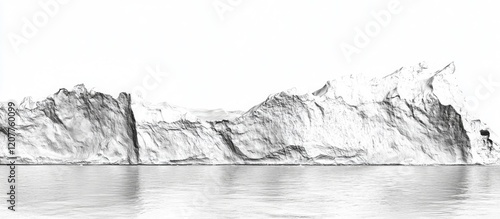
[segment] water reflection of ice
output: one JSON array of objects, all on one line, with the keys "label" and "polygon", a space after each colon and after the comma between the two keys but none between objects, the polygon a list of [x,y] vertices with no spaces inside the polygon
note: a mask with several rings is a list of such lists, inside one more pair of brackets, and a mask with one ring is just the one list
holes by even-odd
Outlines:
[{"label": "water reflection of ice", "polygon": [[[328,217],[368,217],[372,216],[388,218],[413,217],[462,217],[495,216],[500,214],[500,184],[499,167],[467,166],[441,167],[367,166],[337,167],[325,166],[127,166],[19,166],[19,209],[16,213],[40,216],[67,218],[104,218],[109,217],[132,218],[258,218],[287,217],[323,218]],[[7,174],[7,167],[1,167],[0,174]],[[6,190],[6,184],[0,184],[1,191]],[[5,211],[0,211],[1,216],[6,215]]]}]

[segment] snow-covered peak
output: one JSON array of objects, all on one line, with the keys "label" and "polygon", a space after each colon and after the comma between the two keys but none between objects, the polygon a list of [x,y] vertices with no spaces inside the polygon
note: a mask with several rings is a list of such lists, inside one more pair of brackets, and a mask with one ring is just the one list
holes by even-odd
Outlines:
[{"label": "snow-covered peak", "polygon": [[88,92],[84,84],[79,84],[75,86],[74,85],[73,91],[78,95],[85,94],[89,93]]},{"label": "snow-covered peak", "polygon": [[19,106],[20,109],[32,109],[36,108],[36,101],[35,103],[30,95],[29,97],[25,97],[21,102]]}]

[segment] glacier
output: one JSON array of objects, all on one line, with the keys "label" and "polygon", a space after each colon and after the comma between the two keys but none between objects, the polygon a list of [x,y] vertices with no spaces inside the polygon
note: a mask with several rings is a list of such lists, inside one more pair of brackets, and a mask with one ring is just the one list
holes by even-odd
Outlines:
[{"label": "glacier", "polygon": [[[454,62],[437,71],[431,70],[424,64],[399,69],[393,73],[381,78],[368,78],[358,75],[345,76],[328,82],[320,89],[311,93],[299,94],[293,89],[269,96],[266,100],[245,112],[214,110],[189,109],[162,103],[150,103],[122,92],[116,99],[109,95],[87,90],[83,85],[78,85],[71,91],[63,89],[44,100],[36,102],[26,97],[18,107],[16,146],[17,163],[32,164],[139,164],[150,165],[163,164],[172,165],[195,164],[326,165],[500,165],[500,149],[493,131],[483,122],[466,110],[465,99],[456,82]],[[0,163],[7,163],[7,111],[4,103],[0,108]]]}]

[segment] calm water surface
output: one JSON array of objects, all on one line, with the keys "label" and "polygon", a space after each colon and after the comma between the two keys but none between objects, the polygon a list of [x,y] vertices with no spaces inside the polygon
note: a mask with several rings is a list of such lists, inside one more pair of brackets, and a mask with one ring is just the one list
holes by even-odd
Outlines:
[{"label": "calm water surface", "polygon": [[[470,218],[474,217],[500,218],[500,167],[463,166],[446,167],[365,166],[361,167],[302,166],[18,166],[18,208],[16,214],[8,213],[6,201],[0,211],[0,218],[204,218],[364,218],[368,217],[387,218]],[[6,180],[8,167],[0,166],[0,175],[3,179],[0,188],[2,194],[8,193]],[[3,195],[2,200],[6,200],[8,195]]]}]

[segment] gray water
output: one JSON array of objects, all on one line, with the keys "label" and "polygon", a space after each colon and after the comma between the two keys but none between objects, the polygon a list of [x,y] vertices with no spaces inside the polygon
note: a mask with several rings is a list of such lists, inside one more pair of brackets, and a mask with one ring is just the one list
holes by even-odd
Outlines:
[{"label": "gray water", "polygon": [[[17,211],[13,214],[8,212],[6,201],[0,211],[0,218],[208,218],[364,218],[368,217],[389,218],[469,218],[473,217],[500,218],[500,167],[465,166],[443,167],[368,166],[354,167],[310,166],[305,167],[297,166],[17,166],[18,172]],[[0,177],[6,178],[0,184],[0,193],[8,193],[6,180],[8,167],[0,166]],[[7,199],[7,195],[3,195],[2,201]]]}]

